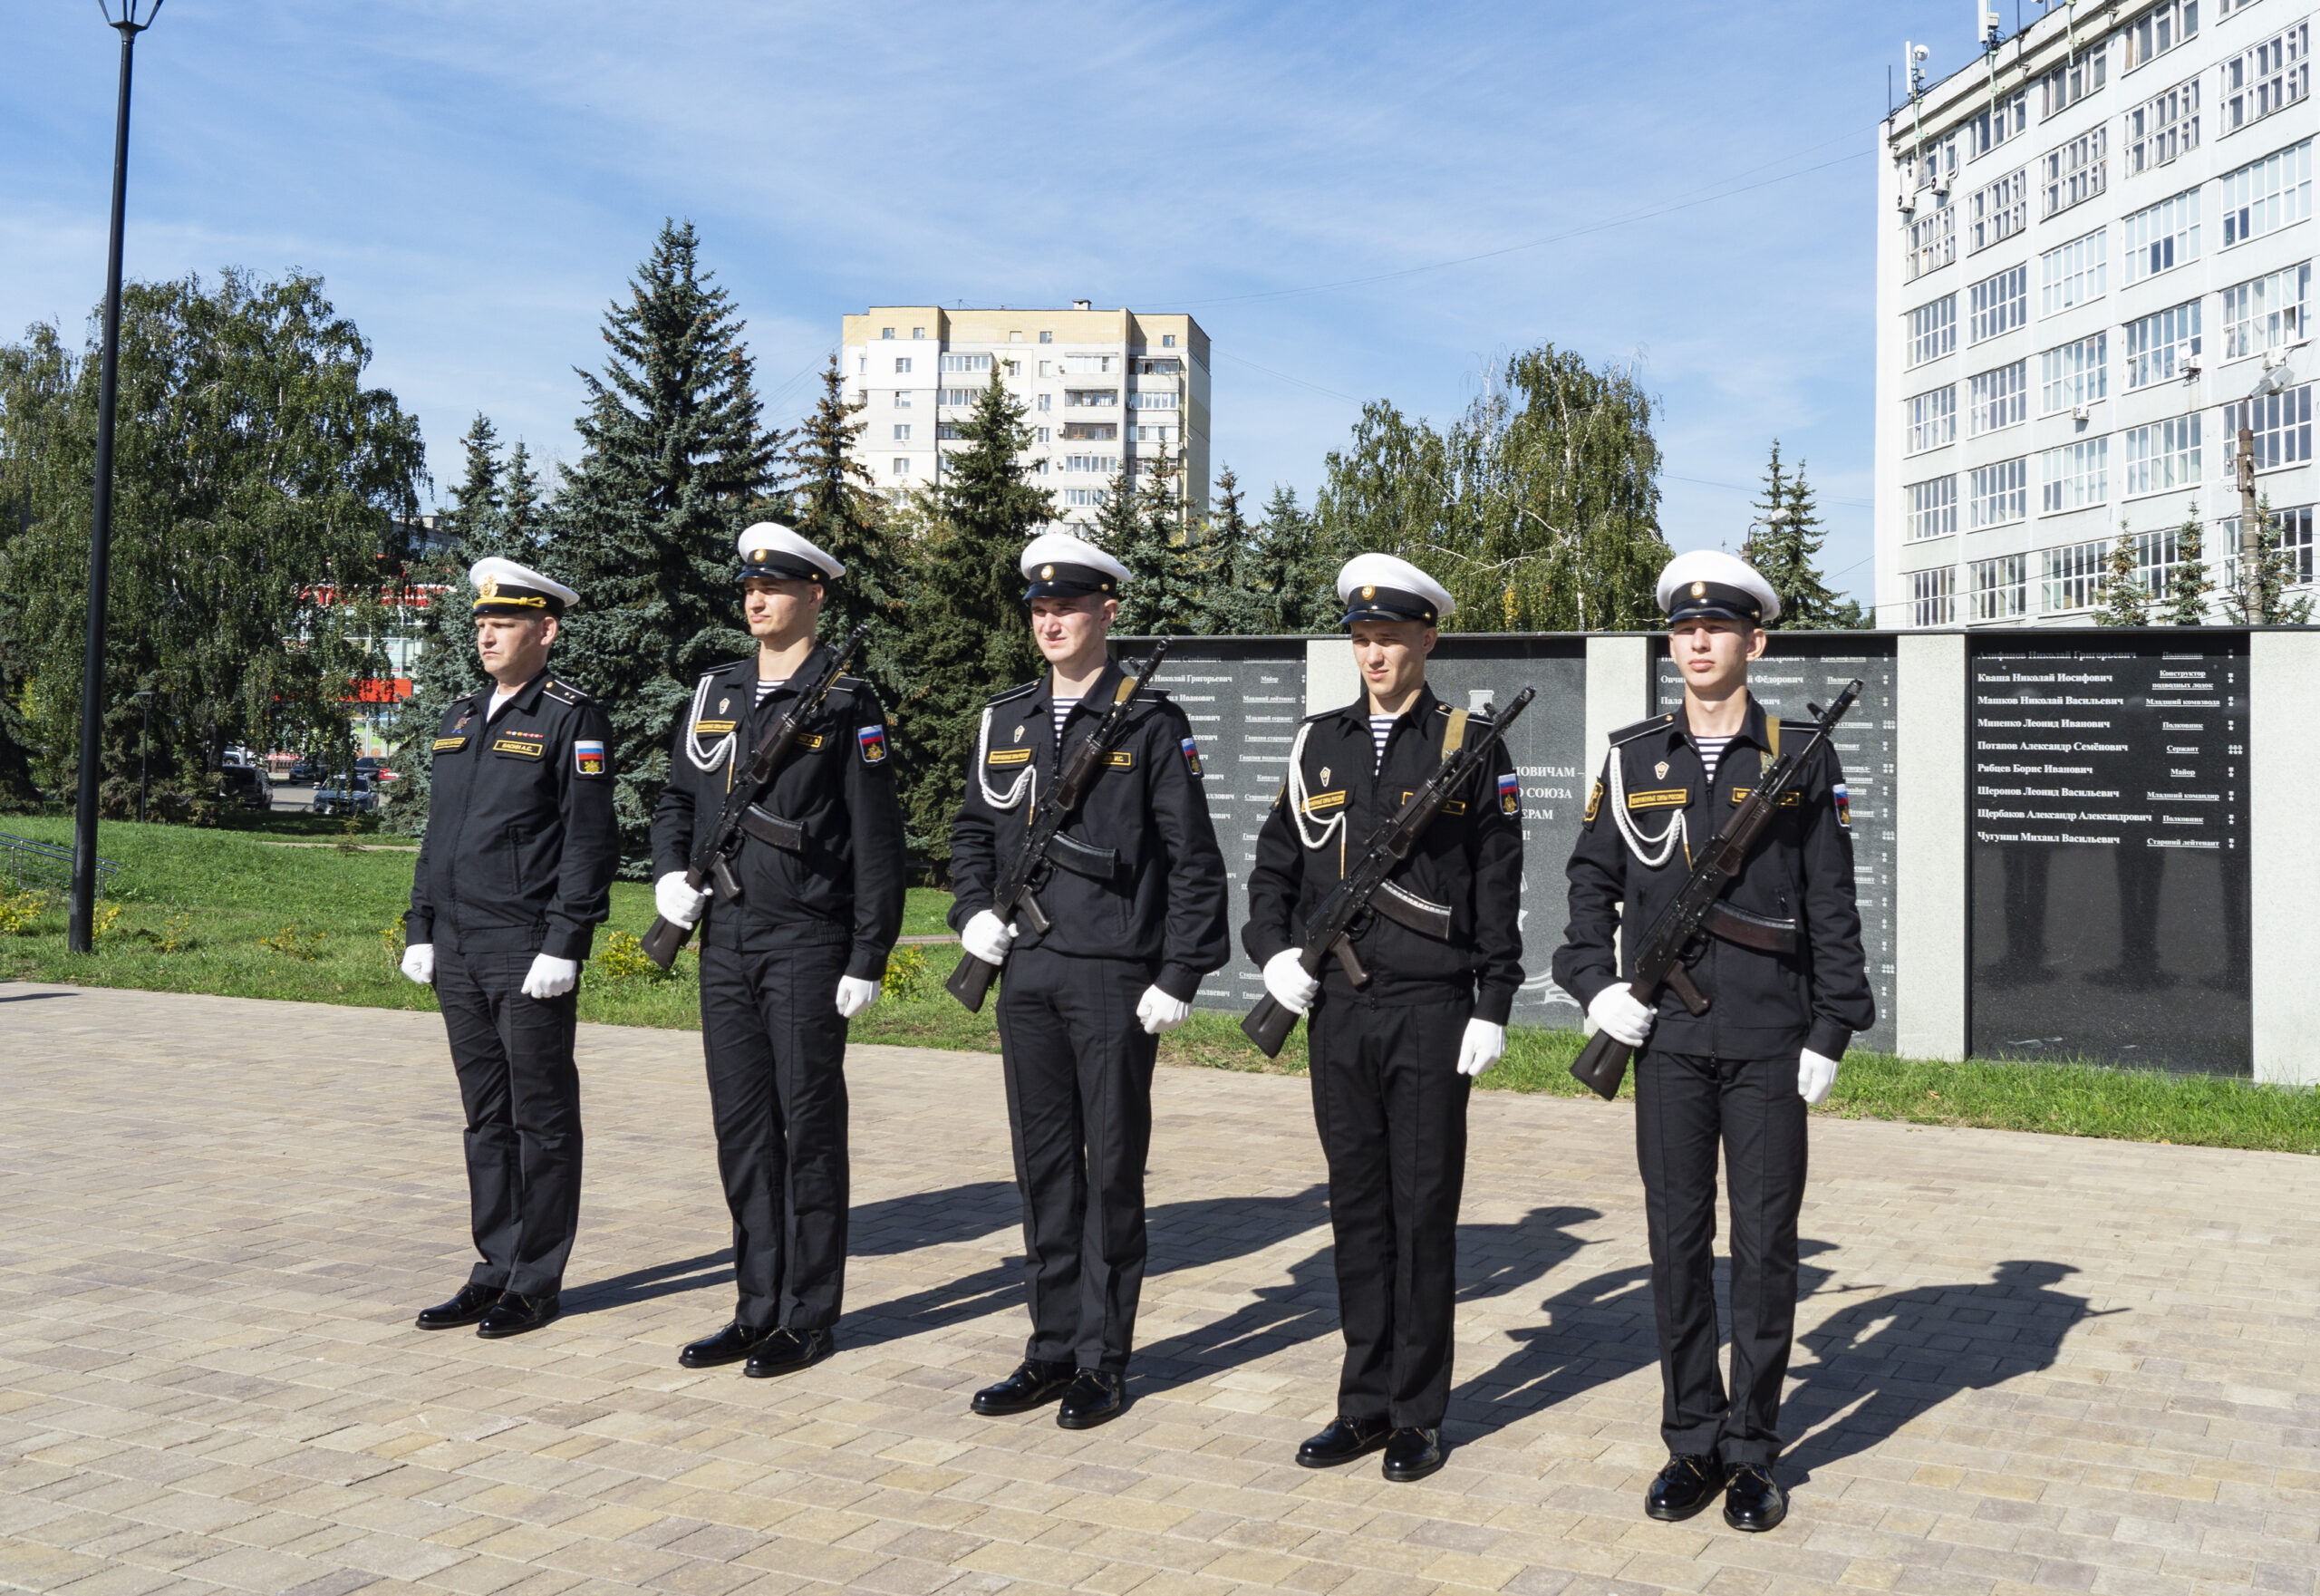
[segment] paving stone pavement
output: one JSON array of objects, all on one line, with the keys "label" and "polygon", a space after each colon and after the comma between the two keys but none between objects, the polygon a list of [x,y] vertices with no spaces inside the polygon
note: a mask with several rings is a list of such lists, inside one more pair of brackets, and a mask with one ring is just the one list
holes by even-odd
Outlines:
[{"label": "paving stone pavement", "polygon": [[583,1027],[588,1179],[563,1321],[498,1344],[410,1324],[467,1271],[456,1095],[434,1016],[19,984],[0,985],[0,1584],[82,1596],[194,1593],[740,1596],[839,1586],[906,1595],[1005,1590],[1611,1592],[2314,1592],[2320,1537],[2320,1159],[1816,1120],[1801,1340],[1788,1407],[1792,1516],[1770,1536],[1644,1521],[1639,1495],[1661,1457],[1641,1213],[1624,1108],[1480,1093],[1460,1247],[1459,1370],[1448,1467],[1422,1485],[1388,1486],[1369,1464],[1317,1475],[1289,1460],[1331,1409],[1337,1346],[1321,1164],[1300,1079],[1164,1069],[1151,1168],[1152,1258],[1129,1414],[1094,1433],[970,1415],[967,1393],[1012,1367],[1025,1334],[1001,1087],[993,1058],[876,1046],[855,1050],[853,1262],[840,1352],[779,1381],[676,1368],[673,1349],[730,1312],[730,1270],[695,1036]]}]

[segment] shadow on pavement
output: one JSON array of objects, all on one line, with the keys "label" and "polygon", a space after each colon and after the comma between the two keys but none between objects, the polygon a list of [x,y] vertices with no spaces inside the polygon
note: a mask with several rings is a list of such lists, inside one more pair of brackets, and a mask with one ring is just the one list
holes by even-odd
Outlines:
[{"label": "shadow on pavement", "polygon": [[888,1198],[854,1207],[848,1220],[848,1256],[886,1256],[912,1251],[926,1246],[971,1241],[1020,1224],[1021,1205],[1013,1181],[981,1181],[939,1190]]},{"label": "shadow on pavement", "polygon": [[730,1247],[685,1260],[656,1265],[588,1283],[563,1293],[563,1311],[566,1316],[626,1306],[662,1297],[731,1282],[733,1255]]},{"label": "shadow on pavement", "polygon": [[75,997],[81,994],[76,991],[47,991],[0,995],[0,1002],[9,1002]]}]

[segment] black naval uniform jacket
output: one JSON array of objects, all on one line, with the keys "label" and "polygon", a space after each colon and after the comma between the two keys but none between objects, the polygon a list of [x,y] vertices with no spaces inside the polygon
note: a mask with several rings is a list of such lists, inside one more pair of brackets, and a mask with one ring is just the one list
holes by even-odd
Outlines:
[{"label": "black naval uniform jacket", "polygon": [[449,706],[433,741],[429,817],[405,922],[408,944],[433,943],[452,953],[539,953],[583,962],[589,955],[594,926],[606,918],[618,852],[608,719],[588,696],[544,671],[489,719],[493,684]]},{"label": "black naval uniform jacket", "polygon": [[[1663,989],[1648,1045],[1655,1049],[1740,1060],[1791,1056],[1804,1048],[1835,1059],[1875,1018],[1863,952],[1843,773],[1834,750],[1825,742],[1759,841],[1725,901],[1756,915],[1797,921],[1799,935],[1793,953],[1768,953],[1704,934],[1685,955],[1691,979],[1711,1003],[1707,1014],[1693,1017],[1672,991]],[[1553,977],[1583,1008],[1615,980],[1632,976],[1631,965],[1613,970],[1613,936],[1624,924],[1629,954],[1679,892],[1697,855],[1776,755],[1766,714],[1752,695],[1744,729],[1725,749],[1711,787],[1682,709],[1614,732],[1603,778],[1594,785],[1568,868],[1570,923],[1553,962]],[[1687,841],[1655,869],[1636,858],[1613,816],[1610,760],[1619,760],[1626,809],[1646,837],[1657,837],[1676,813],[1684,816]],[[1784,721],[1780,735],[1796,740],[1811,736],[1812,722]]]},{"label": "black naval uniform jacket", "polygon": [[[1136,699],[1124,731],[1061,833],[1093,847],[1118,850],[1117,868],[1108,882],[1053,866],[1033,891],[1054,929],[1045,938],[1020,914],[1016,950],[1045,946],[1068,955],[1142,962],[1157,966],[1152,983],[1183,1002],[1193,1000],[1203,976],[1223,966],[1230,951],[1225,868],[1204,794],[1198,751],[1187,717],[1165,694],[1148,689]],[[1061,748],[1077,742],[1114,702],[1125,677],[1115,662],[1069,715],[1059,745],[1054,727],[1052,673],[991,700],[968,772],[964,801],[952,828],[954,903],[948,918],[954,931],[991,904],[998,881],[1020,853],[1037,798],[1057,778]],[[1003,808],[989,800],[992,793],[1015,799]]]},{"label": "black naval uniform jacket", "polygon": [[[796,854],[748,836],[733,863],[743,894],[736,903],[711,902],[702,933],[706,943],[734,952],[776,952],[784,948],[839,944],[850,947],[845,974],[865,981],[882,981],[904,914],[905,846],[885,720],[875,692],[862,680],[841,676],[790,750],[758,807],[803,827],[805,843]],[[758,742],[828,665],[828,645],[817,645],[789,681],[757,702],[757,657],[748,656],[706,673],[674,730],[667,782],[656,806],[651,832],[655,876],[683,870],[713,828],[733,783],[744,778]]]},{"label": "black naval uniform jacket", "polygon": [[[1475,1018],[1504,1026],[1523,976],[1519,918],[1522,876],[1520,801],[1510,755],[1502,743],[1468,788],[1456,794],[1389,879],[1411,894],[1451,908],[1451,935],[1443,941],[1378,915],[1351,942],[1371,981],[1359,995],[1378,1001],[1419,1001],[1473,991]],[[1244,949],[1261,968],[1281,951],[1300,945],[1310,918],[1372,836],[1439,767],[1452,711],[1428,686],[1389,732],[1382,766],[1378,764],[1367,700],[1307,718],[1301,758],[1306,830],[1317,832],[1338,817],[1346,819],[1319,851],[1306,848],[1285,785],[1262,827],[1250,879],[1250,918],[1242,935]],[[1325,994],[1350,1000],[1357,993],[1336,958],[1329,957],[1320,969]],[[1471,738],[1489,723],[1477,715],[1468,730]]]}]

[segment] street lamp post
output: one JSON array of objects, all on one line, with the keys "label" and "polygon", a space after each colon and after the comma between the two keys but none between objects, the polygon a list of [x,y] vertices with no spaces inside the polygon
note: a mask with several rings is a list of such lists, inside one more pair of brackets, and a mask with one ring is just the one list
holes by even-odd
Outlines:
[{"label": "street lamp post", "polygon": [[153,695],[152,689],[147,688],[139,690],[134,695],[140,707],[140,778],[137,817],[140,824],[146,821],[150,776],[150,707]]},{"label": "street lamp post", "polygon": [[74,953],[92,951],[97,870],[97,810],[102,763],[105,620],[108,585],[128,145],[134,39],[152,24],[164,0],[99,0],[101,11],[121,38],[106,295],[102,335],[99,418],[92,503],[92,538],[73,856],[67,946]]}]

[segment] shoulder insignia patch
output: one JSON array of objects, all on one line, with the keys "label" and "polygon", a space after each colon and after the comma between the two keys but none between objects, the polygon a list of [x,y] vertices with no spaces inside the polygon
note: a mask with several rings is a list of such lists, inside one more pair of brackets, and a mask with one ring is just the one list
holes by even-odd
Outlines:
[{"label": "shoulder insignia patch", "polygon": [[987,700],[987,707],[994,707],[1036,691],[1041,683],[1036,679],[1005,691]]},{"label": "shoulder insignia patch", "polygon": [[1497,781],[1500,807],[1503,813],[1512,816],[1519,816],[1521,812],[1521,793],[1518,775],[1511,771],[1499,775]]},{"label": "shoulder insignia patch", "polygon": [[1841,780],[1832,785],[1832,794],[1838,823],[1841,827],[1849,831],[1851,827],[1851,817],[1848,785]]},{"label": "shoulder insignia patch", "polygon": [[1181,749],[1192,775],[1197,779],[1203,776],[1202,765],[1195,738],[1188,736],[1181,740]]},{"label": "shoulder insignia patch", "polygon": [[1610,735],[1609,740],[1614,747],[1653,730],[1662,729],[1673,723],[1676,718],[1672,712],[1648,719],[1616,730]]},{"label": "shoulder insignia patch", "polygon": [[587,777],[599,777],[606,774],[607,765],[605,745],[602,740],[578,740],[575,743],[575,770],[578,775]]},{"label": "shoulder insignia patch", "polygon": [[887,757],[884,726],[882,722],[860,727],[856,732],[858,750],[865,764],[883,763]]},{"label": "shoulder insignia patch", "polygon": [[1583,824],[1591,825],[1596,818],[1605,789],[1603,779],[1600,778],[1595,780],[1590,794],[1583,816]]}]

